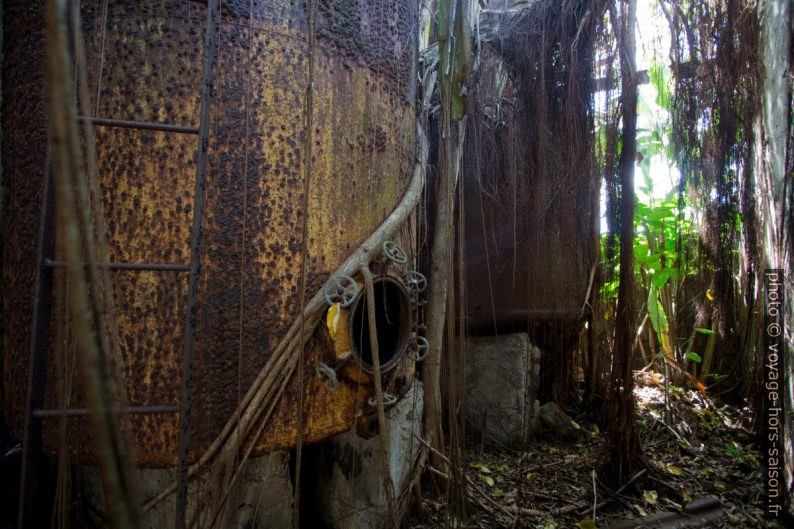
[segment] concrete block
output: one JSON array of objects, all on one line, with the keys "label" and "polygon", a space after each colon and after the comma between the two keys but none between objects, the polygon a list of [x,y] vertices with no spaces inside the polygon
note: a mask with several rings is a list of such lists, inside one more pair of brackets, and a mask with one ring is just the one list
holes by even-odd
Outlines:
[{"label": "concrete block", "polygon": [[[289,469],[289,456],[285,451],[273,453],[247,461],[241,477],[228,499],[221,527],[228,529],[249,529],[256,528],[291,529],[293,489]],[[83,469],[83,496],[93,528],[109,528],[99,469],[95,466],[85,465]],[[156,469],[137,468],[135,480],[141,496],[145,500],[154,496],[176,480],[176,468]],[[175,508],[174,494],[144,515],[141,529],[157,529],[174,526]],[[207,476],[191,482],[188,499],[188,518],[190,519],[201,493],[205,491],[209,482]]]},{"label": "concrete block", "polygon": [[[329,527],[336,529],[379,529],[391,526],[386,495],[383,486],[383,477],[379,435],[367,440],[360,438],[354,429],[326,440],[316,454],[317,479],[312,487],[315,498],[315,509]],[[423,401],[423,386],[417,379],[405,396],[396,404],[386,411],[389,435],[389,453],[391,476],[397,496],[407,484],[421,445],[415,436],[421,436]]]},{"label": "concrete block", "polygon": [[488,437],[504,445],[518,448],[525,447],[537,431],[539,404],[536,400],[539,377],[540,349],[531,344],[527,333],[515,333],[496,336],[480,336],[468,338],[468,348],[466,356],[466,393],[465,412],[469,427],[479,431],[483,429]]}]

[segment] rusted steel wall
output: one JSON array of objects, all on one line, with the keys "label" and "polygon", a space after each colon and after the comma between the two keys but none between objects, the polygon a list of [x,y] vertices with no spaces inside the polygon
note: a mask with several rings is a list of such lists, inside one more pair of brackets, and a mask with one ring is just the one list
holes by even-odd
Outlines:
[{"label": "rusted steel wall", "polygon": [[[564,351],[574,343],[581,320],[592,267],[597,258],[598,224],[598,174],[587,159],[572,159],[563,135],[566,117],[555,107],[542,109],[522,87],[528,83],[516,71],[515,65],[504,63],[499,55],[489,49],[482,53],[483,61],[471,88],[470,109],[462,167],[465,223],[467,322],[471,331],[482,335],[529,330],[534,342],[549,351]],[[580,106],[574,109],[582,121],[581,143],[588,138],[586,98]],[[548,128],[540,129],[538,115],[543,111],[550,114]],[[563,94],[564,88],[551,88]],[[512,34],[505,39],[519,40]],[[516,46],[509,51],[522,49]]]},{"label": "rusted steel wall", "polygon": [[[414,89],[418,8],[413,1],[319,1],[314,72],[308,72],[309,28],[304,2],[239,0],[221,3],[220,46],[211,111],[210,151],[196,342],[191,443],[193,456],[205,449],[218,433],[298,313],[301,261],[307,259],[307,290],[309,297],[397,204],[410,177],[414,150]],[[111,1],[105,14],[102,1],[83,2],[81,13],[88,51],[90,102],[97,116],[198,126],[206,6],[180,0]],[[97,127],[97,148],[111,261],[188,263],[197,136]],[[114,271],[113,282],[130,405],[178,404],[187,273]],[[307,355],[307,443],[350,427],[366,386],[345,385],[332,396],[313,375],[313,365],[334,352],[318,343]],[[141,461],[154,466],[173,464],[179,435],[176,415],[131,416],[132,436]],[[295,440],[298,387],[293,383],[258,445],[262,449],[290,446]],[[8,348],[7,393],[10,416],[21,416],[28,350],[11,343]],[[304,201],[305,92],[310,79],[314,84],[310,194]],[[74,429],[74,447],[87,456],[87,429]],[[22,271],[12,263],[6,263],[10,280]],[[302,241],[303,217],[308,217],[308,241]],[[10,291],[6,302],[14,303],[19,293]],[[13,333],[26,334],[30,327],[19,326]]]},{"label": "rusted steel wall", "polygon": [[47,147],[44,90],[44,2],[13,2],[3,5],[2,131],[3,197],[2,256],[4,323],[3,349],[4,353],[4,380],[6,419],[13,432],[21,432],[24,424],[23,408],[27,394],[28,366],[34,311],[34,296],[38,257],[38,244]]}]

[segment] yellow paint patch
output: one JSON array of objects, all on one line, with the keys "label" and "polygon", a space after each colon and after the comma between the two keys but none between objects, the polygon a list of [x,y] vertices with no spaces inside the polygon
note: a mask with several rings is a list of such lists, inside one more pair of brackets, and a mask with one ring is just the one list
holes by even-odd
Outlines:
[{"label": "yellow paint patch", "polygon": [[330,335],[333,340],[337,339],[336,338],[336,330],[338,322],[339,316],[339,309],[340,307],[338,303],[331,305],[327,311],[326,322],[327,327]]}]

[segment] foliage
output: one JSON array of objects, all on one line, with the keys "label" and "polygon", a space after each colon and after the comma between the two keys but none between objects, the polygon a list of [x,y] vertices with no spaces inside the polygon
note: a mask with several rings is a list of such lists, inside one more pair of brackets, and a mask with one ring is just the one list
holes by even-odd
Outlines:
[{"label": "foliage", "polygon": [[[688,302],[684,288],[686,281],[699,272],[700,230],[697,204],[689,204],[689,198],[681,185],[680,174],[675,162],[671,120],[673,99],[671,71],[661,61],[654,61],[648,71],[650,87],[640,92],[638,104],[637,163],[641,176],[635,187],[634,242],[634,274],[636,285],[644,292],[645,310],[653,335],[648,334],[647,339],[653,351],[657,342],[661,351],[655,359],[666,361],[702,363],[702,355],[681,346],[692,343],[694,332],[711,333],[710,329],[695,329],[682,336],[680,331],[690,331],[690,329],[676,329],[680,308]],[[612,280],[604,282],[601,293],[606,302],[608,319],[616,300],[618,285],[618,271],[613,262]],[[660,168],[666,168],[671,188],[661,196],[657,190]],[[609,235],[602,235],[602,252],[606,253]],[[600,133],[604,139],[607,133]]]}]

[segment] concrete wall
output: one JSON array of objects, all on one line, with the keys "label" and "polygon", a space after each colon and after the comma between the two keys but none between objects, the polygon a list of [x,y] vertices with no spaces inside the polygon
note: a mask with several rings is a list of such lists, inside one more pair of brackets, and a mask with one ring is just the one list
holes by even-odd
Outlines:
[{"label": "concrete wall", "polygon": [[[381,453],[379,436],[363,439],[352,430],[328,439],[317,453],[316,460],[310,463],[314,465],[316,476],[312,486],[316,510],[328,527],[335,529],[377,529],[390,527],[387,499],[384,491]],[[416,380],[405,397],[386,412],[389,436],[388,448],[392,482],[398,496],[409,481],[421,444],[415,437],[421,436],[423,401],[423,385]]]},{"label": "concrete wall", "polygon": [[468,337],[468,349],[466,357],[466,393],[465,412],[469,428],[482,431],[483,427],[488,437],[502,444],[517,447],[525,447],[537,428],[538,406],[536,397],[539,380],[540,349],[531,344],[527,333],[516,333],[497,336]]}]

